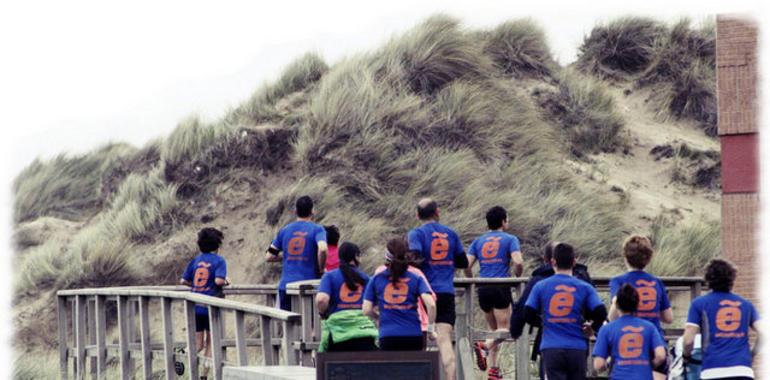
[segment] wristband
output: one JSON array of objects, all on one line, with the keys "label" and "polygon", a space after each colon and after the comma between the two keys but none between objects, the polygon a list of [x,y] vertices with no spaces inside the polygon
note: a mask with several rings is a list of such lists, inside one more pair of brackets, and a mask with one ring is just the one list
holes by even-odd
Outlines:
[{"label": "wristband", "polygon": [[270,246],[267,250],[267,252],[275,256],[277,256],[278,255],[280,251],[277,249]]}]

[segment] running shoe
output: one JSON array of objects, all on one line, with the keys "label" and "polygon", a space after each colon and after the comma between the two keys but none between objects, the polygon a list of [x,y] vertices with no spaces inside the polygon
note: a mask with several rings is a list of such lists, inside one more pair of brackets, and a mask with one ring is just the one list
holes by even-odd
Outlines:
[{"label": "running shoe", "polygon": [[487,350],[484,342],[475,342],[473,346],[476,357],[478,368],[483,371],[487,369],[487,362],[486,358],[487,354]]},{"label": "running shoe", "polygon": [[503,379],[501,375],[500,371],[498,367],[490,367],[487,374],[488,375],[487,379],[490,380],[501,380]]}]

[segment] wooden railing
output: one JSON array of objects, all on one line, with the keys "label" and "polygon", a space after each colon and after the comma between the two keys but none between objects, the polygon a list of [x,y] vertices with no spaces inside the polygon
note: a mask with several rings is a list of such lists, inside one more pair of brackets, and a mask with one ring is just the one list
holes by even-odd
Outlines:
[{"label": "wooden railing", "polygon": [[[299,339],[301,318],[299,314],[265,306],[190,293],[188,287],[138,287],[65,290],[57,292],[60,364],[61,379],[69,378],[68,367],[69,358],[73,358],[74,376],[78,379],[84,379],[89,371],[98,378],[104,378],[107,368],[107,361],[111,356],[118,359],[121,380],[134,377],[134,359],[141,358],[143,378],[151,379],[153,374],[152,363],[154,356],[160,356],[163,362],[166,379],[175,379],[176,348],[185,348],[187,371],[191,378],[198,379],[198,360],[195,332],[195,305],[207,306],[210,320],[212,351],[212,369],[214,379],[221,379],[226,348],[234,346],[236,354],[235,365],[243,366],[248,364],[247,346],[261,346],[264,365],[278,365],[281,351],[283,362],[288,365],[297,364],[299,355],[293,344]],[[159,303],[162,331],[160,344],[151,341],[150,314],[151,303]],[[173,307],[175,303],[183,303],[185,339],[181,342],[174,341],[174,328]],[[117,344],[107,344],[108,307],[110,303],[116,303],[118,336]],[[233,294],[264,294],[269,297],[275,293],[275,286],[265,285],[232,287],[227,293]],[[249,316],[259,320],[260,339],[247,339],[245,320]],[[225,311],[233,314],[234,339],[226,340],[224,336],[226,321],[222,318]],[[87,358],[91,365],[87,368]]]},{"label": "wooden railing", "polygon": [[[214,379],[218,379],[223,364],[244,365],[248,364],[246,347],[261,347],[265,365],[276,365],[280,356],[285,364],[293,365],[314,366],[313,353],[318,347],[321,335],[320,318],[315,309],[314,299],[319,281],[311,280],[287,284],[287,293],[292,299],[292,313],[274,308],[277,285],[234,285],[224,290],[228,298],[251,297],[250,303],[193,294],[184,286],[138,287],[68,290],[58,292],[59,304],[59,333],[62,379],[67,378],[69,357],[74,359],[74,373],[77,378],[84,378],[87,371],[98,375],[104,373],[107,358],[111,356],[119,359],[122,379],[132,376],[134,352],[140,355],[145,378],[150,378],[152,371],[152,356],[163,358],[167,380],[174,378],[175,347],[184,347],[187,352],[185,363],[191,374],[196,375],[198,358],[195,354],[195,322],[194,307],[196,303],[208,306],[212,331]],[[529,278],[513,278],[497,279],[457,277],[455,281],[457,303],[455,333],[458,379],[474,379],[474,363],[470,349],[471,342],[488,338],[501,338],[511,341],[509,335],[487,331],[485,327],[474,327],[474,316],[476,311],[475,288],[480,285],[509,285],[512,289],[516,300],[522,292]],[[515,370],[517,379],[529,379],[531,337],[526,328],[523,335],[515,343]],[[670,293],[689,292],[690,299],[699,296],[704,286],[701,278],[679,277],[663,277],[663,281]],[[162,344],[151,343],[149,333],[149,303],[160,299],[163,328]],[[184,342],[174,342],[171,309],[173,301],[184,303],[186,338]],[[118,344],[106,345],[106,306],[107,302],[117,302]],[[247,339],[244,332],[244,319],[245,315],[256,315],[260,321],[261,334],[259,339]],[[234,312],[235,339],[224,339],[222,311]],[[599,293],[609,292],[609,277],[595,277],[594,281]],[[224,360],[225,350],[235,346],[237,362],[229,363]],[[667,329],[666,336],[681,336],[681,330]],[[86,358],[91,358],[91,367],[86,369]],[[139,330],[135,332],[137,314],[139,318]],[[69,340],[68,330],[74,332]],[[256,301],[255,296],[265,298]]]}]

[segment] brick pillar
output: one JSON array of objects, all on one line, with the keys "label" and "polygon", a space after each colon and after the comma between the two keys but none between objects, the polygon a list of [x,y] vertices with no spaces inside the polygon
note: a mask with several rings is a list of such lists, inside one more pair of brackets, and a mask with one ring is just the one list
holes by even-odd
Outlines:
[{"label": "brick pillar", "polygon": [[759,208],[758,187],[758,130],[756,97],[757,69],[756,63],[757,27],[752,21],[736,17],[719,15],[717,19],[716,63],[717,69],[718,127],[722,151],[722,241],[723,253],[738,266],[739,272],[734,291],[749,298],[754,302],[758,301],[757,253],[758,241],[757,220]]}]

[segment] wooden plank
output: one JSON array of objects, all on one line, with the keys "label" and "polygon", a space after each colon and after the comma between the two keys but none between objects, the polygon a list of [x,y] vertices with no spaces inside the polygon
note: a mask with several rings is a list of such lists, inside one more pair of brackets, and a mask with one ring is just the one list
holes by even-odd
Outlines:
[{"label": "wooden plank", "polygon": [[75,360],[76,364],[76,378],[81,380],[86,378],[85,374],[86,370],[85,366],[86,362],[85,352],[86,340],[86,305],[87,299],[85,295],[76,296],[75,303],[75,338],[76,356]]},{"label": "wooden plank", "polygon": [[97,377],[100,378],[105,376],[107,365],[106,331],[107,327],[106,322],[106,300],[105,296],[96,296],[95,301],[95,331],[96,339],[95,343],[96,347],[95,357],[96,355]]},{"label": "wooden plank", "polygon": [[174,357],[173,334],[172,305],[172,298],[162,297],[161,300],[163,334],[164,367],[167,380],[174,380],[176,376],[175,374]]},{"label": "wooden plank", "polygon": [[235,311],[233,315],[234,315],[235,332],[236,350],[237,356],[237,362],[239,366],[246,366],[248,362],[246,347],[246,335],[244,321],[244,313],[241,311]]},{"label": "wooden plank", "polygon": [[152,355],[150,331],[149,306],[149,297],[140,297],[138,301],[139,307],[140,331],[140,335],[142,351],[142,359],[143,375],[145,380],[152,380]]},{"label": "wooden plank", "polygon": [[120,375],[120,379],[127,380],[133,376],[129,361],[129,352],[128,348],[129,344],[128,325],[128,299],[124,296],[118,296],[117,302],[118,314],[119,351]]},{"label": "wooden plank", "polygon": [[67,298],[63,296],[57,296],[57,314],[58,324],[59,344],[60,378],[63,380],[68,378],[68,352],[67,348],[68,344],[67,333]]},{"label": "wooden plank", "polygon": [[295,365],[299,364],[298,356],[296,352],[293,348],[293,342],[298,338],[300,333],[299,330],[301,328],[301,324],[291,323],[287,321],[282,321],[283,329],[283,336],[282,347],[284,355],[284,365]]},{"label": "wooden plank", "polygon": [[187,352],[188,370],[191,379],[197,379],[199,375],[198,362],[198,358],[197,354],[198,350],[196,339],[196,318],[195,303],[190,301],[185,301],[185,315],[186,329],[187,331],[186,336]]},{"label": "wooden plank", "polygon": [[266,316],[261,316],[260,319],[261,327],[261,340],[263,355],[264,365],[267,366],[276,365],[275,361],[277,357],[274,355],[274,351],[271,342],[272,336],[272,332],[271,319]]},{"label": "wooden plank", "polygon": [[[86,325],[87,337],[87,345],[96,345],[96,336],[95,329],[96,331],[95,302],[95,297],[86,297],[86,313],[87,321]],[[88,362],[88,368],[91,375],[91,379],[97,379],[97,358],[90,355],[86,351],[86,359]]]},{"label": "wooden plank", "polygon": [[222,323],[221,310],[217,307],[213,306],[209,306],[209,312],[211,340],[211,346],[213,365],[214,380],[222,380],[222,363],[223,359],[222,338]]},{"label": "wooden plank", "polygon": [[[303,288],[295,299],[300,304],[301,326],[301,333],[300,340],[303,342],[313,341],[313,295],[306,294]],[[301,350],[301,366],[313,367],[312,352],[307,350]]]}]

